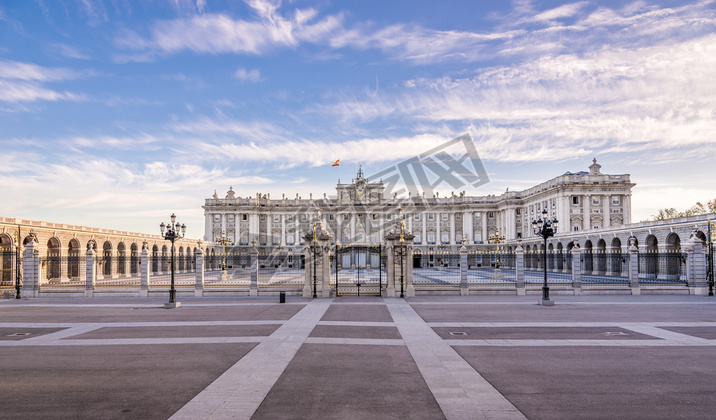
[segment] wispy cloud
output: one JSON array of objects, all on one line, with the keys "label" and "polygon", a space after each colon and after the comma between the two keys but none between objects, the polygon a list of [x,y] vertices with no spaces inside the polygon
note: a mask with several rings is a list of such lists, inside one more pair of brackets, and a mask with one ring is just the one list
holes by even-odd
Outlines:
[{"label": "wispy cloud", "polygon": [[93,72],[79,72],[64,68],[49,68],[41,66],[35,64],[4,60],[0,60],[0,101],[11,102],[29,102],[41,100],[52,101],[66,100],[73,101],[85,100],[85,95],[68,92],[60,92],[44,87],[45,83],[57,82],[90,76]]},{"label": "wispy cloud", "polygon": [[234,74],[235,78],[241,81],[255,83],[261,81],[261,75],[258,69],[247,70],[244,68],[239,68]]}]

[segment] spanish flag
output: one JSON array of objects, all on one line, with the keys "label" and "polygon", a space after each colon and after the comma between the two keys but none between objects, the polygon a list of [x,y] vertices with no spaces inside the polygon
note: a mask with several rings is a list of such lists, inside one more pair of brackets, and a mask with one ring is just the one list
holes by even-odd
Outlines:
[{"label": "spanish flag", "polygon": [[340,160],[341,159],[337,160],[332,164],[332,167],[339,166],[340,166]]}]

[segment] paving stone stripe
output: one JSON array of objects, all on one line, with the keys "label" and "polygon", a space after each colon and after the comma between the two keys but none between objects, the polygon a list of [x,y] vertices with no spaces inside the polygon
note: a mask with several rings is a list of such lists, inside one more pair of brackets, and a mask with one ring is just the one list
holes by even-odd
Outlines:
[{"label": "paving stone stripe", "polygon": [[475,339],[477,340],[463,339],[458,340],[450,339],[444,340],[447,345],[454,346],[474,346],[497,347],[609,347],[686,347],[690,346],[697,347],[701,347],[716,346],[716,340],[708,340],[696,338],[693,340],[617,340],[566,339],[554,340],[524,339],[523,340],[513,339]]},{"label": "paving stone stripe", "polygon": [[320,321],[317,325],[348,326],[374,327],[394,327],[396,323],[390,322],[384,322],[362,321]]},{"label": "paving stone stripe", "polygon": [[312,301],[259,344],[251,351],[173,415],[171,419],[250,419],[256,410],[331,304],[332,299],[321,299]]},{"label": "paving stone stripe", "polygon": [[563,322],[428,322],[427,325],[431,327],[498,327],[502,328],[517,327],[619,327],[631,329],[644,326],[653,327],[711,327],[716,328],[716,323],[712,322],[683,322],[679,321],[671,322],[665,322],[661,321],[653,322],[574,322],[567,321]]},{"label": "paving stone stripe", "polygon": [[324,337],[308,337],[305,343],[316,344],[339,344],[362,345],[371,345],[394,346],[405,346],[404,340],[400,339],[382,339],[360,338],[346,338]]},{"label": "paving stone stripe", "polygon": [[128,345],[132,346],[143,345],[153,345],[198,344],[215,344],[238,343],[260,343],[268,337],[262,336],[248,336],[246,337],[191,337],[169,338],[143,338],[135,339],[131,338],[107,339],[46,340],[29,343],[29,339],[18,341],[4,341],[0,342],[0,347],[44,346],[94,346],[117,345]]},{"label": "paving stone stripe", "polygon": [[[539,306],[532,301],[527,302],[511,301],[456,301],[452,302],[440,301],[411,301],[409,305],[442,305],[446,306],[461,305],[500,305],[523,306]],[[561,301],[556,298],[558,305],[658,305],[675,305],[680,306],[684,304],[683,302],[664,302],[660,301],[640,302],[591,301]],[[702,302],[689,302],[688,305],[716,305],[716,302],[700,301]]]},{"label": "paving stone stripe", "polygon": [[524,415],[478,373],[451,347],[444,342],[422,319],[404,299],[384,299],[389,311],[423,377],[447,419],[525,419]]}]

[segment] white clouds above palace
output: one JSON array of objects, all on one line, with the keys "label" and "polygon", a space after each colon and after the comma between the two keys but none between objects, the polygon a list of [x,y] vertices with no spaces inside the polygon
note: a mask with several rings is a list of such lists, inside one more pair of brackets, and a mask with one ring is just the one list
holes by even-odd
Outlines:
[{"label": "white clouds above palace", "polygon": [[[634,211],[635,219],[645,218],[658,207],[687,207],[716,187],[708,173],[716,145],[716,9],[714,1],[576,1],[546,6],[530,0],[501,4],[463,1],[440,7],[432,2],[394,2],[379,13],[371,1],[320,2],[248,0],[243,3],[203,1],[116,2],[89,0],[81,2],[28,2],[13,8],[0,5],[0,115],[4,164],[2,195],[11,203],[1,215],[147,231],[157,215],[181,209],[200,221],[202,199],[231,185],[243,196],[260,191],[289,194],[331,193],[338,176],[329,164],[341,158],[343,178],[352,176],[359,163],[374,171],[469,132],[495,180],[473,194],[486,194],[539,182],[570,170],[582,170],[595,155],[607,172],[629,172],[637,185],[634,202],[651,203]],[[656,203],[664,183],[683,185],[673,202]],[[30,198],[40,194],[49,198],[39,204]]]}]

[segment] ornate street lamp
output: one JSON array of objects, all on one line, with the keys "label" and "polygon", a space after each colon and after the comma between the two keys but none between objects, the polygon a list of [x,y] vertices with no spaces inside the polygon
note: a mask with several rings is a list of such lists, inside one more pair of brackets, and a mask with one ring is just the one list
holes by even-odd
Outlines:
[{"label": "ornate street lamp", "polygon": [[176,302],[175,295],[176,297],[175,282],[175,263],[174,258],[175,248],[174,243],[177,238],[183,238],[185,234],[186,225],[177,223],[175,213],[170,216],[171,221],[167,226],[162,222],[160,226],[161,233],[164,239],[171,241],[171,282],[169,294],[169,302],[164,305],[165,308],[176,308],[180,306],[180,302]]},{"label": "ornate street lamp", "polygon": [[402,213],[402,209],[400,209],[400,218],[401,216],[400,225],[400,247],[401,251],[400,256],[401,257],[400,266],[401,271],[400,278],[400,298],[404,298],[404,267],[403,269],[404,261],[404,222]]},{"label": "ornate street lamp", "polygon": [[21,262],[22,264],[21,255],[21,249],[22,245],[21,238],[21,227],[22,226],[18,225],[17,236],[16,259],[16,278],[15,285],[16,293],[15,295],[16,299],[21,299],[22,276],[21,269]]},{"label": "ornate street lamp", "polygon": [[708,232],[708,285],[709,289],[708,296],[714,296],[714,253],[713,242],[716,241],[716,231],[712,227],[710,218],[707,222]]},{"label": "ornate street lamp", "polygon": [[499,234],[499,226],[496,230],[495,234],[489,236],[488,242],[492,242],[495,244],[496,262],[495,269],[493,274],[493,278],[500,279],[502,278],[502,274],[500,268],[500,251],[499,247],[500,243],[505,240],[505,236]]},{"label": "ornate street lamp", "polygon": [[226,255],[225,251],[226,245],[233,246],[234,244],[233,240],[226,236],[226,234],[225,230],[221,230],[221,236],[215,241],[219,244],[222,245],[222,271],[226,271]]},{"label": "ornate street lamp", "polygon": [[544,253],[543,258],[544,274],[543,295],[540,304],[546,306],[554,306],[554,301],[549,300],[549,288],[547,282],[547,239],[555,234],[557,230],[558,222],[556,218],[549,220],[547,211],[545,208],[542,212],[542,217],[537,220],[533,220],[532,225],[534,234],[543,238],[544,244]]},{"label": "ornate street lamp", "polygon": [[316,272],[317,266],[316,262],[317,258],[317,240],[316,227],[316,223],[314,220],[313,225],[313,295],[312,295],[314,299],[317,298],[317,274]]}]

